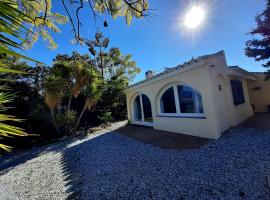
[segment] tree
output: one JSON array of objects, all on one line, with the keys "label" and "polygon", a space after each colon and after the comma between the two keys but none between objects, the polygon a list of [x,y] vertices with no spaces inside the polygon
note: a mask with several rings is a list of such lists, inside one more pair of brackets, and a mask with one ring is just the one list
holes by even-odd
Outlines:
[{"label": "tree", "polygon": [[140,72],[140,69],[136,66],[136,62],[131,60],[132,56],[130,54],[125,56],[121,54],[121,52],[119,48],[112,48],[108,49],[110,40],[106,36],[105,38],[101,32],[97,32],[95,35],[95,39],[89,40],[87,40],[85,44],[88,46],[88,49],[90,53],[94,58],[92,59],[94,64],[97,69],[102,75],[103,79],[110,79],[110,78],[115,76],[116,75],[125,75],[130,81],[134,78],[136,74]]},{"label": "tree", "polygon": [[245,54],[249,57],[253,57],[257,61],[262,61],[266,60],[267,61],[263,66],[269,69],[270,65],[270,59],[269,61],[270,55],[270,0],[267,0],[267,4],[266,8],[261,14],[256,17],[257,27],[253,29],[250,33],[253,36],[258,36],[258,38],[254,38],[251,40],[247,41],[246,45]]},{"label": "tree", "polygon": [[93,60],[96,67],[101,73],[101,74],[104,79],[105,74],[104,73],[105,68],[107,67],[105,62],[104,60],[107,56],[108,58],[108,52],[107,54],[106,50],[109,44],[109,38],[105,38],[100,31],[95,34],[95,39],[93,40],[86,41],[86,45],[89,47],[88,49],[90,53],[94,56],[94,60]]},{"label": "tree", "polygon": [[[81,55],[75,52],[73,52],[72,56],[64,55],[58,55],[54,61],[54,65],[51,70],[51,76],[46,79],[45,86],[45,101],[51,111],[52,120],[55,127],[59,134],[63,128],[65,133],[69,134],[77,130],[83,115],[86,110],[90,110],[94,107],[100,96],[101,91],[100,88],[102,84],[101,78],[99,74],[96,70],[90,63],[90,59],[85,55]],[[84,105],[78,117],[76,110],[72,110],[71,103],[73,98],[77,98],[79,94],[83,94],[85,98]]]},{"label": "tree", "polygon": [[[102,14],[107,13],[114,18],[121,16],[125,16],[127,24],[130,24],[133,17],[140,18],[146,15],[148,8],[147,0],[89,0],[69,1],[66,4],[65,0],[60,0],[68,17],[60,14],[52,12],[53,5],[50,0],[0,0],[0,58],[1,60],[7,56],[15,56],[37,62],[39,62],[21,54],[19,51],[28,48],[32,47],[33,43],[37,41],[40,34],[48,43],[48,47],[52,48],[56,48],[56,44],[51,35],[52,32],[60,33],[60,30],[57,25],[66,23],[68,18],[72,26],[76,42],[81,43],[83,40],[80,34],[81,21],[79,14],[80,10],[86,7],[86,3],[93,13],[95,20],[98,13]],[[21,135],[25,134],[21,129],[2,123],[6,121],[20,121],[9,115],[1,114],[0,125],[0,134],[4,135],[21,134]],[[46,82],[47,90],[46,96],[48,105],[53,109],[54,105],[53,100],[57,100],[59,99],[53,91],[53,85],[49,85],[49,81]],[[3,88],[0,88],[1,90],[0,98],[3,98],[0,102],[0,113],[6,112],[5,104],[11,100],[11,96],[4,92]],[[19,71],[10,69],[4,66],[0,66],[0,73],[14,73],[19,74]],[[72,7],[76,7],[76,12],[72,14],[69,10],[68,5]],[[57,86],[58,77],[56,77],[52,80]],[[107,22],[105,21],[103,26],[108,26]],[[51,94],[47,92],[51,90]]]},{"label": "tree", "polygon": [[[133,17],[140,18],[144,17],[147,13],[148,9],[148,5],[147,0],[86,0],[70,1],[66,2],[66,0],[60,0],[67,15],[67,17],[59,13],[52,12],[53,5],[51,0],[35,0],[31,1],[27,0],[1,0],[0,5],[0,20],[1,18],[0,35],[1,40],[0,49],[0,53],[3,54],[3,53],[14,56],[19,56],[33,61],[35,60],[22,55],[17,51],[23,48],[28,48],[32,47],[33,43],[37,41],[40,35],[48,42],[48,48],[56,48],[57,46],[51,35],[52,32],[59,33],[61,32],[57,25],[67,23],[68,18],[72,26],[75,42],[80,43],[84,40],[80,33],[81,21],[79,13],[80,13],[81,9],[90,9],[93,14],[95,21],[98,14],[102,14],[107,13],[114,18],[121,16],[125,16],[127,24],[130,24]],[[108,25],[105,20],[104,25]],[[75,12],[71,12],[72,9],[74,11],[75,6]]]},{"label": "tree", "polygon": [[109,38],[103,36],[101,32],[97,32],[95,35],[95,39],[85,41],[90,53],[93,57],[92,60],[95,67],[101,74],[104,82],[102,90],[103,101],[101,103],[100,107],[102,115],[101,118],[103,122],[107,123],[108,119],[112,119],[112,114],[117,118],[122,118],[119,116],[123,116],[120,111],[120,107],[125,113],[125,100],[124,89],[128,86],[128,82],[133,80],[136,74],[140,72],[140,70],[137,66],[135,61],[131,60],[132,56],[130,55],[122,55],[122,54],[119,48],[109,48]]}]

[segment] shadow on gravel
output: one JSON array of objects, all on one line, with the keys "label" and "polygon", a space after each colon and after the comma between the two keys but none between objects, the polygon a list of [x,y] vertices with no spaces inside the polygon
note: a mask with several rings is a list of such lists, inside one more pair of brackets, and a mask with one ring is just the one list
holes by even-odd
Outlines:
[{"label": "shadow on gravel", "polygon": [[76,138],[72,139],[68,139],[64,141],[59,142],[40,147],[35,147],[31,149],[16,152],[7,154],[1,157],[0,158],[0,175],[6,173],[11,170],[18,165],[22,164],[32,159],[33,159],[42,154],[50,152],[57,152],[61,151],[69,144],[73,142]]},{"label": "shadow on gravel", "polygon": [[226,134],[217,140],[212,140],[206,145],[198,149],[191,149],[179,151],[159,148],[152,145],[146,144],[114,132],[108,133],[67,148],[62,153],[62,169],[66,182],[66,190],[69,195],[68,200],[87,199],[183,199],[189,200],[210,199],[232,199],[236,200],[249,199],[270,199],[270,193],[267,184],[266,175],[270,173],[270,135],[264,132],[257,131],[252,129],[232,129],[233,134]]}]

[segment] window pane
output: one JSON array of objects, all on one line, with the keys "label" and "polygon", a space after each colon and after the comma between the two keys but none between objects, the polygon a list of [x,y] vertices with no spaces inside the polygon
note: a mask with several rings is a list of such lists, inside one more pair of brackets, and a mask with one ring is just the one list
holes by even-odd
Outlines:
[{"label": "window pane", "polygon": [[137,121],[141,121],[142,119],[142,112],[140,102],[140,97],[139,95],[135,98],[134,103],[134,119]]},{"label": "window pane", "polygon": [[235,105],[237,105],[245,103],[245,101],[243,89],[241,81],[235,80],[231,80],[231,84],[233,96],[233,100]]},{"label": "window pane", "polygon": [[174,91],[172,86],[171,88],[167,89],[162,96],[160,100],[161,112],[164,113],[176,113],[176,109],[174,95]]},{"label": "window pane", "polygon": [[152,115],[151,104],[149,99],[146,95],[142,94],[142,100],[144,115],[144,121],[148,122],[152,122],[153,120]]},{"label": "window pane", "polygon": [[179,98],[180,109],[181,113],[203,113],[203,109],[201,95],[190,87],[181,85],[178,85],[177,87]]}]

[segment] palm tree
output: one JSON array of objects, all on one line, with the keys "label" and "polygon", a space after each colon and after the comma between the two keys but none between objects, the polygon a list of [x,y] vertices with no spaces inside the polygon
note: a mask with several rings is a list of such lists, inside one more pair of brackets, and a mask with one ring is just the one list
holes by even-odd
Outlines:
[{"label": "palm tree", "polygon": [[75,127],[75,131],[78,128],[82,117],[85,111],[88,110],[90,111],[96,104],[102,93],[101,87],[102,85],[102,80],[98,72],[92,67],[91,68],[85,67],[81,72],[81,76],[84,81],[83,88],[82,86],[82,91],[86,98],[84,106],[80,114]]},{"label": "palm tree", "polygon": [[[74,116],[75,111],[71,110],[71,102],[73,98],[77,98],[79,94],[83,93],[86,98],[83,109],[80,113],[74,128],[70,128],[70,124],[68,125],[69,133],[77,129],[80,123],[82,117],[84,113],[87,109],[91,110],[96,103],[99,97],[101,92],[100,88],[102,79],[96,69],[86,60],[80,58],[80,54],[75,56],[79,57],[75,59],[65,55],[65,59],[60,61],[58,60],[54,65],[51,71],[52,76],[48,77],[45,82],[45,101],[47,105],[50,109],[53,123],[58,133],[60,133],[57,122],[54,117],[55,115],[54,110],[61,107],[61,110],[58,114],[66,119],[70,116]],[[66,102],[62,101],[63,97],[67,97],[68,101],[66,106],[62,105]],[[63,128],[67,129],[66,125],[64,121]]]},{"label": "palm tree", "polygon": [[45,89],[45,101],[46,105],[50,108],[52,120],[54,126],[58,134],[59,133],[60,135],[60,131],[56,123],[55,118],[54,109],[58,108],[60,106],[62,99],[64,95],[64,91],[67,83],[66,80],[60,77],[52,76],[51,76],[47,78],[44,85]]}]

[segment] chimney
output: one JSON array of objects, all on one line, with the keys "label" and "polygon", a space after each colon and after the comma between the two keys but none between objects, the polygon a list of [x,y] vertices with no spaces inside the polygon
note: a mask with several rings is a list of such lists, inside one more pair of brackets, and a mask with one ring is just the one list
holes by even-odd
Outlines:
[{"label": "chimney", "polygon": [[151,70],[149,70],[145,72],[145,76],[147,80],[152,78],[154,76],[154,72]]}]

